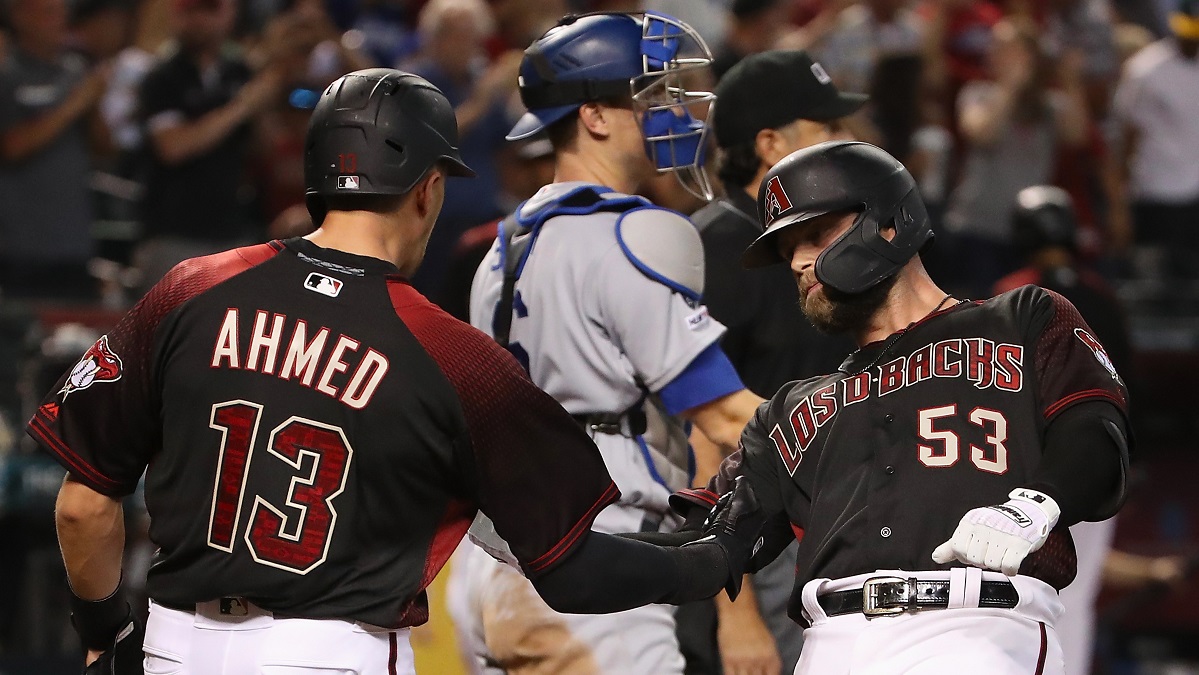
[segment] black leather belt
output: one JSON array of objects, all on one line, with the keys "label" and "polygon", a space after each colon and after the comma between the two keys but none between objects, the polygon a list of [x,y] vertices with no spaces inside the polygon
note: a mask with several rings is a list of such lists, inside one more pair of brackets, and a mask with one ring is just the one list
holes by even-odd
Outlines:
[{"label": "black leather belt", "polygon": [[[941,580],[934,581],[885,576],[868,579],[861,589],[834,592],[818,596],[817,602],[829,617],[858,612],[870,616],[891,615],[923,609],[948,608],[950,582]],[[978,607],[997,608],[1013,608],[1019,603],[1019,594],[1011,583],[1003,581],[981,581]]]},{"label": "black leather belt", "polygon": [[579,424],[598,433],[635,436],[644,434],[647,429],[647,420],[644,412],[639,408],[623,413],[591,413],[571,415]]}]

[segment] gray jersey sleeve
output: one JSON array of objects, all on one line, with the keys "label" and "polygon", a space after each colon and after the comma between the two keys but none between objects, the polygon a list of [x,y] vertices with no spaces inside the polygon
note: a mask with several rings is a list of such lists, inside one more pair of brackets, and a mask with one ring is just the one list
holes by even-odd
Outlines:
[{"label": "gray jersey sleeve", "polygon": [[645,262],[656,258],[643,252],[640,256],[633,254],[619,238],[613,248],[607,252],[591,277],[589,293],[593,297],[600,325],[630,362],[636,374],[650,391],[657,392],[681,373],[694,358],[719,339],[726,328],[709,316],[706,308],[699,302],[697,285],[702,288],[703,257],[699,235],[689,220],[677,213],[658,209],[643,209],[626,214],[625,218],[633,217],[636,221],[626,224],[630,234],[651,227],[657,229],[659,245],[695,253],[694,261],[653,262],[662,270],[654,270]]}]

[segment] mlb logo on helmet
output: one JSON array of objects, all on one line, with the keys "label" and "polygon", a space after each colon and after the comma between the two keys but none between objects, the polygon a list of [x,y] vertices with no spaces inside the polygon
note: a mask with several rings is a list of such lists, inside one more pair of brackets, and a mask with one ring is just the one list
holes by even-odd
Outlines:
[{"label": "mlb logo on helmet", "polygon": [[337,187],[340,190],[359,190],[359,176],[355,175],[343,175],[338,176]]},{"label": "mlb logo on helmet", "polygon": [[344,283],[340,280],[318,273],[314,272],[309,274],[304,283],[304,287],[312,291],[331,297],[337,297],[342,289]]}]

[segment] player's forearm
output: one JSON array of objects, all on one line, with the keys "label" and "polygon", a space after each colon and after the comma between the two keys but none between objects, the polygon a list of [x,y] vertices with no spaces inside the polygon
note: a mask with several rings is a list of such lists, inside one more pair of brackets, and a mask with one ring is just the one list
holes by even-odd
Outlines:
[{"label": "player's forearm", "polygon": [[1125,423],[1119,411],[1109,403],[1092,401],[1075,405],[1062,413],[1048,426],[1041,462],[1028,487],[1044,492],[1053,498],[1061,509],[1060,523],[1068,526],[1084,520],[1091,521],[1101,520],[1114,514],[1122,502],[1128,449],[1119,436],[1127,437]]},{"label": "player's forearm", "polygon": [[685,412],[684,416],[695,424],[710,441],[721,448],[722,454],[726,457],[736,451],[742,431],[764,400],[747,389],[743,389]]},{"label": "player's forearm", "polygon": [[59,542],[70,585],[76,596],[86,600],[96,600],[110,596],[120,583],[122,559],[125,538],[122,507],[120,501],[101,494],[67,476],[59,493],[56,505],[55,518]]},{"label": "player's forearm", "polygon": [[729,573],[725,556],[717,544],[699,544],[682,548],[658,546],[624,537],[592,532],[581,546],[557,567],[533,581],[535,588],[550,607],[559,612],[596,614],[623,611],[648,604],[661,603],[677,604],[712,597],[725,586]]}]

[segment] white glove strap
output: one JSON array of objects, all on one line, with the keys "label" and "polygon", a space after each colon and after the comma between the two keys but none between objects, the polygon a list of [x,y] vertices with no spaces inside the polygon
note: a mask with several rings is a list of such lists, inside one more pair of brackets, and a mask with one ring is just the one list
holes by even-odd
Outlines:
[{"label": "white glove strap", "polygon": [[1056,525],[1060,517],[1061,511],[1055,500],[1043,492],[1027,488],[1016,488],[1010,492],[1008,496],[1010,501],[1019,502],[1038,508],[1046,517],[1045,530],[1039,534],[1044,537]]}]

